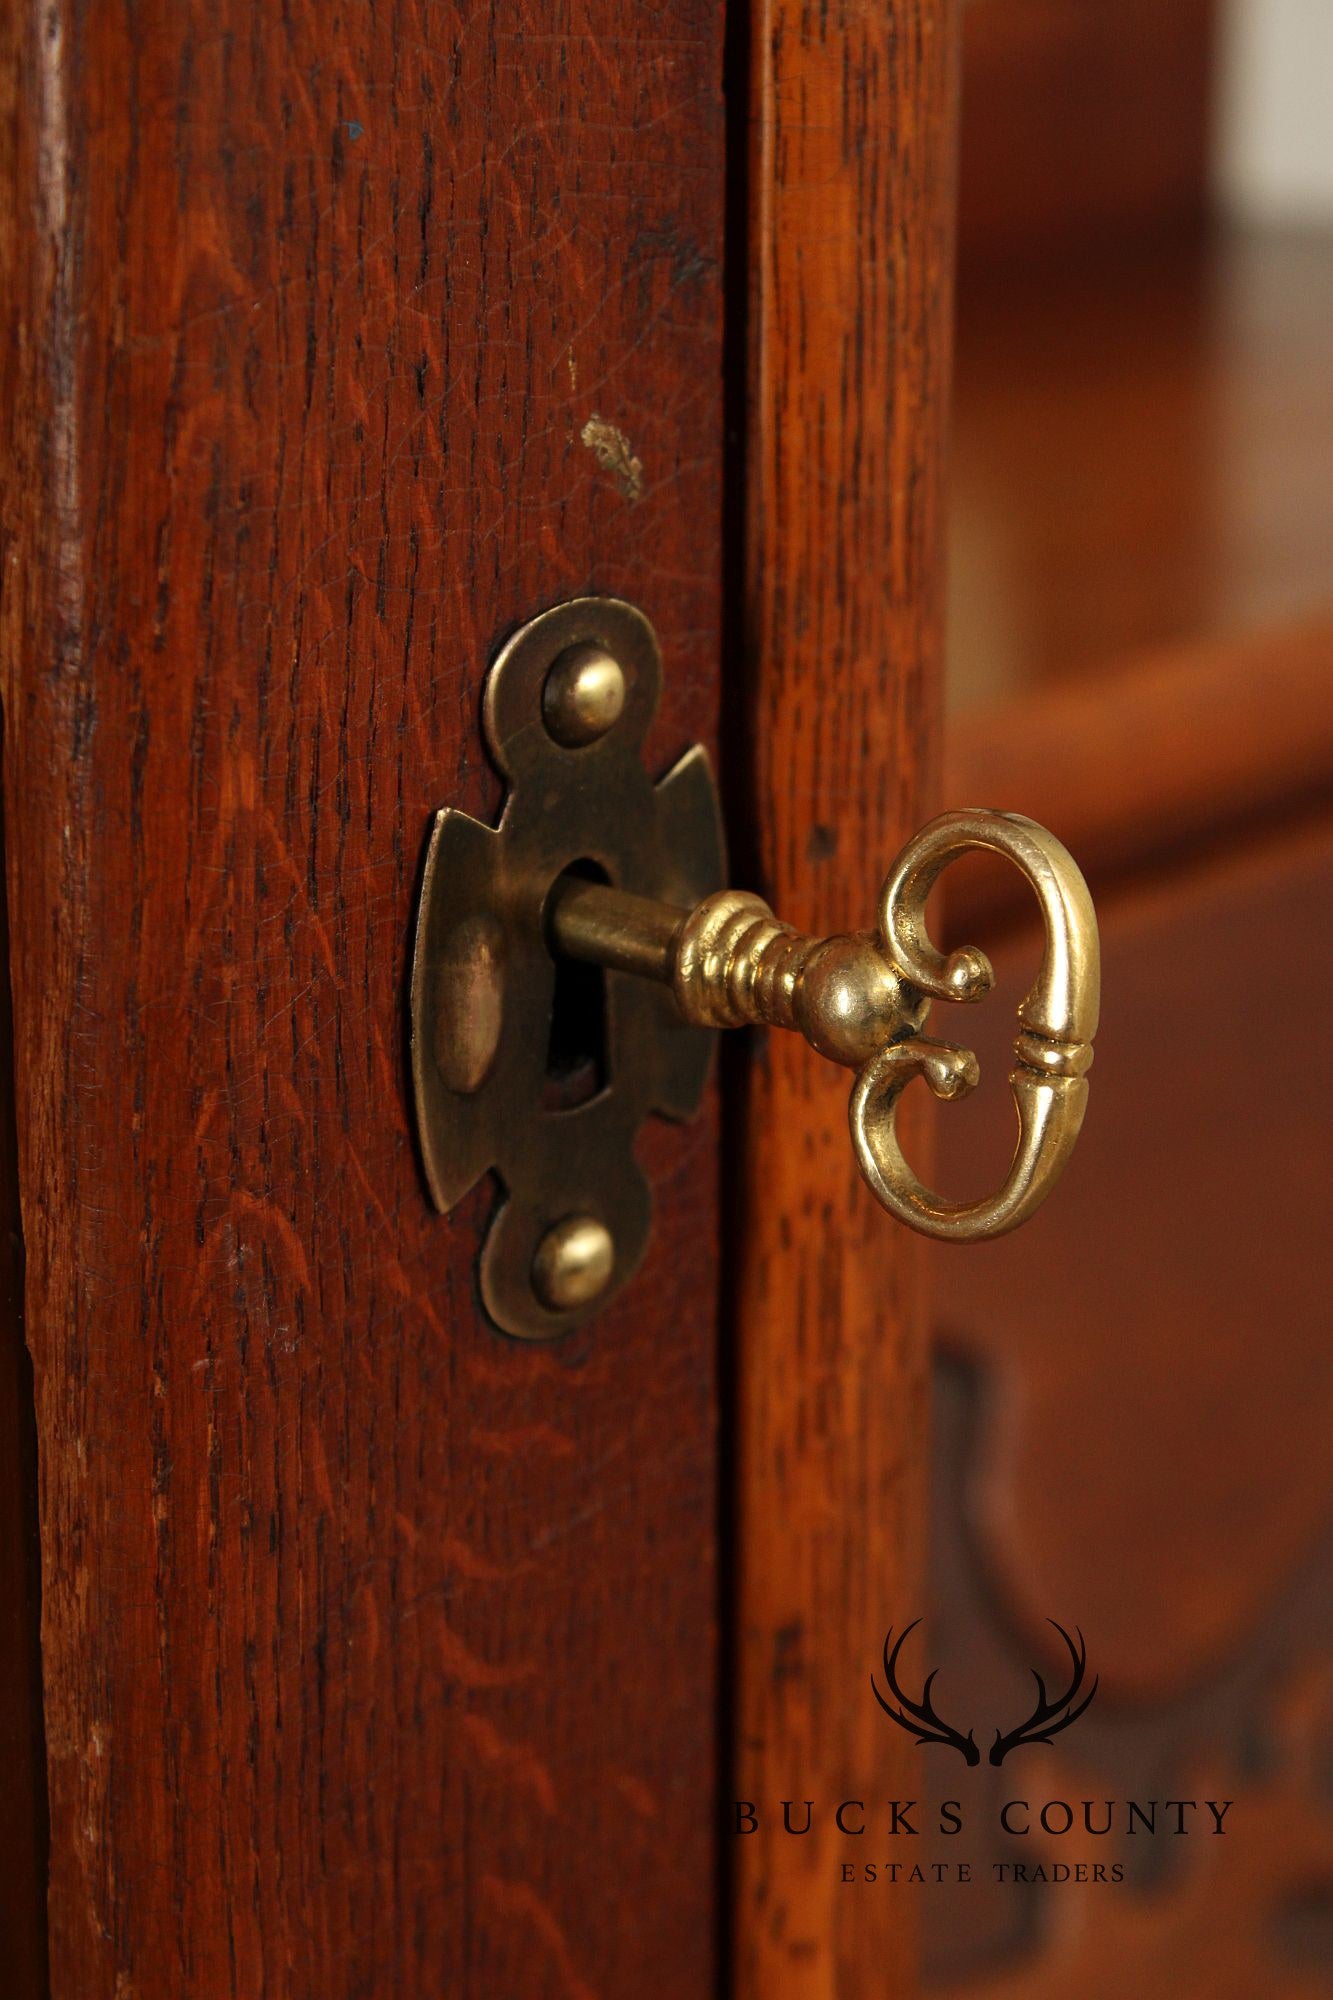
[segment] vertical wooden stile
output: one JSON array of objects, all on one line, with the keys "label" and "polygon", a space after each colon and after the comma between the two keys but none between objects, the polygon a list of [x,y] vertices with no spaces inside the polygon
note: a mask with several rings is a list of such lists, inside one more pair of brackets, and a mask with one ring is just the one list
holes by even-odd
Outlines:
[{"label": "vertical wooden stile", "polygon": [[[752,15],[745,624],[748,784],[737,816],[756,833],[756,885],[795,926],[823,930],[866,925],[887,863],[933,806],[942,688],[943,463],[949,388],[958,24],[953,0],[760,0]],[[920,1779],[907,1738],[883,1725],[868,1683],[886,1627],[921,1611],[926,1361],[918,1243],[888,1223],[859,1179],[847,1141],[846,1082],[790,1037],[772,1036],[748,1077],[737,1208],[738,1620],[736,1794],[759,1805],[760,1830],[735,1842],[734,1959],[737,2000],[842,2000],[912,1991],[914,1943],[909,1899],[842,1884],[831,1813],[841,1798],[907,1799]],[[798,1840],[774,1831],[784,1800],[814,1801],[813,1831]]]}]

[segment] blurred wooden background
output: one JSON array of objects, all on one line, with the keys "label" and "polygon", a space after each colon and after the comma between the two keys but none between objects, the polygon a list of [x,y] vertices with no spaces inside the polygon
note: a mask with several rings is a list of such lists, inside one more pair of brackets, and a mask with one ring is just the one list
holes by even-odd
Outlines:
[{"label": "blurred wooden background", "polygon": [[[957,1778],[979,1817],[1003,1797],[1234,1797],[1229,1839],[1160,1841],[952,1843],[978,1860],[1123,1859],[1124,1887],[940,1888],[926,1892],[928,1985],[959,2000],[991,1995],[1302,1996],[1319,1992],[1333,1954],[1333,1616],[1333,1356],[1328,1337],[1333,837],[1333,232],[1226,220],[1208,186],[1218,27],[1210,1],[977,0],[966,13],[946,800],[1018,808],[1051,825],[1088,866],[1104,921],[1105,1004],[1088,1125],[1059,1201],[1017,1239],[932,1259],[937,1311],[932,1658],[958,1714],[1022,1713],[1032,1666],[1059,1670],[1048,1618],[1081,1625],[1102,1686],[1089,1716],[1050,1749]],[[990,1092],[940,1115],[941,1185],[980,1184],[1009,1145],[1006,1006],[976,1030]],[[992,949],[1012,996],[1037,950],[1007,881],[978,867],[952,899],[949,924]]]}]

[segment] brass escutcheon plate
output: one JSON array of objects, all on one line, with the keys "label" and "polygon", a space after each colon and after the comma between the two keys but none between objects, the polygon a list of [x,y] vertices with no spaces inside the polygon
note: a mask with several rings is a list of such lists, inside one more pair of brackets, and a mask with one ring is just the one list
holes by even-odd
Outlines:
[{"label": "brass escutcheon plate", "polygon": [[[486,1312],[503,1332],[526,1339],[553,1339],[600,1311],[640,1266],[650,1235],[652,1194],[634,1156],[635,1136],[648,1114],[684,1119],[698,1108],[715,1038],[683,1023],[668,990],[628,974],[606,971],[600,1088],[573,1106],[554,1105],[549,1060],[557,968],[545,942],[543,911],[551,886],[575,866],[623,890],[686,909],[723,885],[724,847],[716,787],[707,754],[696,745],[655,785],[640,756],[661,690],[661,654],[653,628],[640,611],[620,600],[587,596],[534,617],[500,648],[485,685],[483,719],[490,750],[510,789],[494,829],[451,807],[438,812],[430,835],[418,912],[411,986],[411,1066],[423,1165],[436,1208],[450,1211],[488,1171],[503,1188],[480,1258],[480,1286]],[[554,1310],[539,1297],[539,1248],[577,1236],[580,1246],[600,1244],[599,1223],[611,1238],[610,1272],[584,1301]],[[589,652],[609,655],[624,675],[623,699],[608,701],[605,672],[584,670],[590,713],[603,732],[590,741],[557,741],[579,735],[554,699]]]}]

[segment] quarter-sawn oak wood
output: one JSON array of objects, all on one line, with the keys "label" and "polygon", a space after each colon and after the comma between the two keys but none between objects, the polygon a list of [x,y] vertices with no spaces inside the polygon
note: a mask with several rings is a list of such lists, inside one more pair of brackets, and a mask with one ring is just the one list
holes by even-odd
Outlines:
[{"label": "quarter-sawn oak wood", "polygon": [[[957,20],[950,0],[762,0],[753,18],[746,630],[750,769],[738,816],[758,836],[747,872],[786,920],[806,930],[865,926],[888,862],[932,805],[941,696],[942,459],[949,371]],[[839,1881],[845,1850],[830,1817],[841,1798],[909,1798],[920,1780],[911,1743],[879,1714],[868,1685],[886,1629],[920,1612],[926,1372],[916,1242],[886,1218],[858,1177],[847,1134],[847,1080],[789,1036],[772,1035],[750,1068],[737,1216],[729,1240],[738,1304],[739,1576],[737,1795],[759,1805],[759,1829],[735,1841],[736,1991],[741,2000],[818,2000],[911,1991],[914,1931],[908,1899]],[[798,1839],[781,1833],[782,1800],[817,1802],[812,1832]]]},{"label": "quarter-sawn oak wood", "polygon": [[[488,1193],[447,1223],[431,1213],[413,1154],[402,1057],[402,990],[416,874],[430,814],[445,800],[489,816],[500,792],[479,751],[478,694],[488,655],[506,629],[567,594],[615,590],[643,604],[664,641],[669,694],[649,751],[658,768],[712,728],[717,662],[722,148],[719,9],[691,0],[480,5],[147,0],[126,9],[29,0],[12,10],[16,236],[6,443],[4,693],[19,1142],[41,1482],[52,1990],[57,2000],[704,1994],[713,1960],[714,1124],[653,1131],[643,1146],[658,1195],[654,1249],[629,1298],[554,1350],[505,1342],[481,1319],[473,1266]],[[623,478],[582,437],[623,437]]]}]

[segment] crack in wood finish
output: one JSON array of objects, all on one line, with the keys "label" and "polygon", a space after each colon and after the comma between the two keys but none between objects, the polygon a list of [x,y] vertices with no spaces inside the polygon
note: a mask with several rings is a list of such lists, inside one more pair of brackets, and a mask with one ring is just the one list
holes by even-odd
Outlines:
[{"label": "crack in wood finish", "polygon": [[[446,1225],[430,1210],[412,1149],[405,1098],[402,991],[415,881],[429,817],[444,796],[489,819],[500,792],[479,751],[479,686],[496,641],[523,617],[578,591],[619,592],[645,604],[672,666],[652,768],[714,731],[719,618],[721,126],[719,10],[700,4],[455,5],[157,0],[121,9],[26,0],[7,29],[18,120],[6,465],[5,752],[28,1318],[40,1435],[52,1978],[55,2000],[385,1995],[604,1996],[704,1993],[712,1977],[715,1121],[647,1134],[640,1156],[658,1191],[656,1242],[634,1294],[555,1354],[505,1343],[482,1321],[472,1267],[489,1194]],[[629,439],[643,487],[633,505],[580,439],[594,412]]]}]

